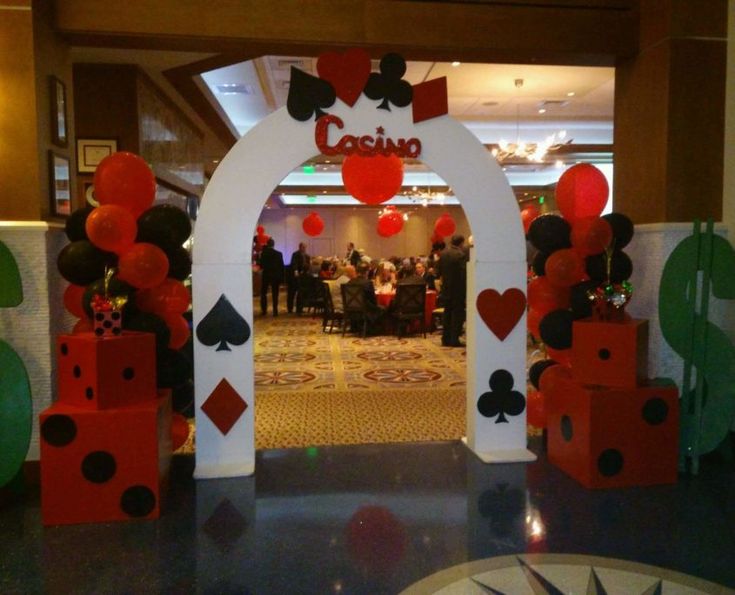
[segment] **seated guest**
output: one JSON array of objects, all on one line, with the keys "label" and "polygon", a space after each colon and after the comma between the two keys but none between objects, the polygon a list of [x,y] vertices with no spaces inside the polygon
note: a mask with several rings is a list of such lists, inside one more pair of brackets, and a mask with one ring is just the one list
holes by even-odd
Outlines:
[{"label": "seated guest", "polygon": [[395,273],[387,261],[386,262],[382,262],[378,265],[374,281],[376,293],[391,293],[395,286],[396,280]]},{"label": "seated guest", "polygon": [[332,278],[332,269],[331,262],[325,259],[321,264],[319,272],[319,278],[324,280]]},{"label": "seated guest", "polygon": [[426,270],[426,267],[422,261],[418,261],[415,266],[415,275],[419,278],[426,283],[428,290],[436,290],[435,282],[436,278],[432,272]]},{"label": "seated guest", "polygon": [[310,261],[310,267],[308,273],[314,277],[318,277],[320,273],[323,261],[323,257],[319,256],[313,256]]},{"label": "seated guest", "polygon": [[418,263],[415,270],[412,268],[405,272],[404,276],[398,280],[397,285],[412,284],[421,284],[426,285],[427,283],[423,277],[418,274],[418,270],[421,263]]},{"label": "seated guest", "polygon": [[368,318],[370,322],[376,322],[382,317],[385,312],[385,308],[379,305],[376,297],[374,284],[367,278],[368,266],[366,263],[360,263],[356,268],[356,277],[347,282],[350,285],[358,285],[362,287],[364,291],[368,309]]},{"label": "seated guest", "polygon": [[404,258],[401,265],[396,274],[396,279],[399,280],[403,279],[405,277],[412,275],[414,271],[414,266],[409,258]]},{"label": "seated guest", "polygon": [[342,269],[335,273],[335,278],[325,281],[329,288],[332,299],[333,306],[336,311],[341,311],[343,306],[340,286],[356,277],[356,272],[355,267],[351,265],[347,265]]}]

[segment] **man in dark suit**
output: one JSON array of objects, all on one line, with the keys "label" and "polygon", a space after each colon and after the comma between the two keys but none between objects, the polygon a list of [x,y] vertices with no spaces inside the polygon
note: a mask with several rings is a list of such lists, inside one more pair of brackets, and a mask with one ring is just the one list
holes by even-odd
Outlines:
[{"label": "man in dark suit", "polygon": [[431,273],[426,270],[426,267],[423,262],[420,261],[415,264],[415,276],[421,279],[427,286],[427,290],[435,290],[435,276]]},{"label": "man in dark suit", "polygon": [[369,266],[365,263],[360,263],[356,268],[356,274],[358,275],[346,283],[350,285],[357,285],[362,287],[365,294],[368,310],[368,318],[371,323],[378,321],[385,313],[386,309],[378,304],[375,292],[375,287],[372,281],[367,278]]},{"label": "man in dark suit", "polygon": [[310,258],[306,251],[306,244],[301,241],[297,250],[292,253],[290,264],[290,270],[288,280],[287,305],[287,309],[289,313],[293,312],[295,300],[297,313],[302,312],[302,296],[298,295],[299,279],[301,276],[309,271],[310,262]]},{"label": "man in dark suit", "polygon": [[273,317],[278,316],[278,298],[280,285],[283,280],[284,272],[284,263],[282,253],[274,248],[274,242],[273,238],[268,238],[266,245],[261,252],[258,263],[261,269],[262,274],[261,293],[260,297],[261,305],[261,314],[267,315],[267,293],[269,288],[271,289],[272,297]]},{"label": "man in dark suit", "polygon": [[349,263],[351,265],[356,267],[361,261],[361,256],[358,250],[355,249],[354,243],[350,242],[347,249],[346,259]]},{"label": "man in dark suit", "polygon": [[464,249],[464,237],[460,235],[454,235],[451,240],[450,245],[441,253],[437,267],[442,282],[441,301],[444,308],[442,342],[442,346],[459,347],[464,346],[459,340],[465,318],[466,298],[466,264],[468,256]]}]

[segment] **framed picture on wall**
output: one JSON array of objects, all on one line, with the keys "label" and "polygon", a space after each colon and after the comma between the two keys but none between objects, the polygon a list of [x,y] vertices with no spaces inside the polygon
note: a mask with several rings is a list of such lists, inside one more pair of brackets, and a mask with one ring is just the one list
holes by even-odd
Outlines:
[{"label": "framed picture on wall", "polygon": [[77,168],[79,173],[93,173],[101,160],[117,151],[117,141],[113,139],[79,139],[76,141],[77,155]]},{"label": "framed picture on wall", "polygon": [[52,151],[49,151],[49,188],[51,204],[51,213],[56,216],[61,216],[65,217],[71,214],[71,187],[70,162],[67,157],[59,155]]},{"label": "framed picture on wall", "polygon": [[55,145],[62,147],[66,147],[68,143],[67,108],[65,84],[55,76],[49,76],[50,94],[50,112],[51,134],[51,142]]}]

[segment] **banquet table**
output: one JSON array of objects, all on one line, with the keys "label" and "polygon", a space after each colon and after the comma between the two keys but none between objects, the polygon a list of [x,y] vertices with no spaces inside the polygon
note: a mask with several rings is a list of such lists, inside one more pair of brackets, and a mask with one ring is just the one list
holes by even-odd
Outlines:
[{"label": "banquet table", "polygon": [[[427,329],[432,329],[432,314],[434,309],[436,308],[437,292],[433,290],[426,290],[425,311],[425,325]],[[395,296],[395,292],[391,292],[389,293],[376,293],[377,304],[388,308]]]}]

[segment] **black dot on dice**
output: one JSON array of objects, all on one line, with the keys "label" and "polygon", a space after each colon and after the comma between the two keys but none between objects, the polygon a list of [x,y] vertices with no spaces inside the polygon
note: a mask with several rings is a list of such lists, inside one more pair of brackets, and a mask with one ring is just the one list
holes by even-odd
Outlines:
[{"label": "black dot on dice", "polygon": [[567,415],[563,415],[561,419],[560,426],[562,436],[564,440],[568,442],[572,440],[573,434],[573,426],[571,418]]},{"label": "black dot on dice", "polygon": [[104,314],[100,312],[99,312],[95,314],[95,320],[98,321],[102,321],[104,318]]},{"label": "black dot on dice", "polygon": [[112,327],[112,321],[108,320],[107,320],[103,322],[103,327],[107,329],[108,329]]},{"label": "black dot on dice", "polygon": [[118,327],[114,328],[112,330],[113,335],[120,335],[121,331],[122,330]]},{"label": "black dot on dice", "polygon": [[94,391],[92,387],[87,387],[85,390],[85,397],[89,400],[93,399],[94,397]]},{"label": "black dot on dice", "polygon": [[45,419],[41,426],[41,435],[44,441],[53,446],[61,447],[70,444],[75,438],[77,431],[76,425],[73,419],[69,416],[58,414],[54,414]]},{"label": "black dot on dice", "polygon": [[616,476],[623,468],[623,455],[616,449],[608,449],[603,451],[598,458],[598,469],[601,475],[608,477]]},{"label": "black dot on dice", "polygon": [[156,497],[152,490],[145,486],[139,485],[128,487],[123,493],[120,500],[120,506],[123,511],[130,516],[135,517],[142,517],[147,515],[155,509],[156,501]]},{"label": "black dot on dice", "polygon": [[85,456],[81,465],[81,471],[84,478],[93,483],[104,483],[111,479],[115,474],[116,470],[116,462],[114,457],[109,453],[105,451],[94,451]]},{"label": "black dot on dice", "polygon": [[68,346],[66,343],[62,343],[60,347],[60,350],[61,354],[65,356],[68,355],[69,349],[68,351]]},{"label": "black dot on dice", "polygon": [[112,320],[114,320],[116,321],[120,319],[120,312],[112,312],[111,316]]},{"label": "black dot on dice", "polygon": [[656,397],[647,400],[642,409],[642,417],[649,425],[658,425],[664,422],[668,415],[668,405],[663,399]]},{"label": "black dot on dice", "polygon": [[79,378],[81,375],[81,369],[79,365],[75,365],[73,369],[73,375],[75,378]]},{"label": "black dot on dice", "polygon": [[96,328],[94,332],[96,336],[101,336],[104,334],[104,330],[101,328]]},{"label": "black dot on dice", "polygon": [[601,360],[607,360],[609,359],[611,355],[609,350],[605,348],[603,348],[599,350],[598,355]]},{"label": "black dot on dice", "polygon": [[122,375],[125,380],[130,380],[134,378],[135,373],[133,368],[132,367],[128,367],[123,370],[123,371]]}]

